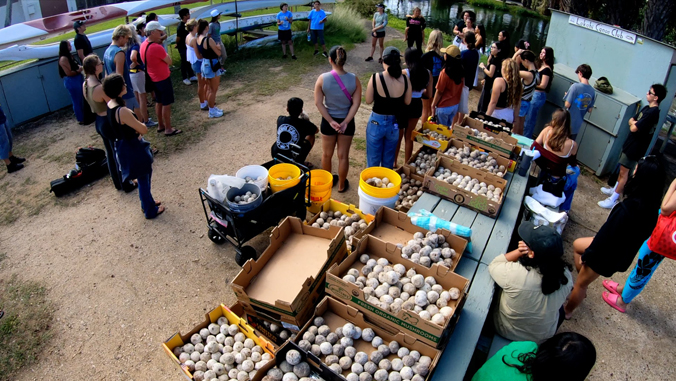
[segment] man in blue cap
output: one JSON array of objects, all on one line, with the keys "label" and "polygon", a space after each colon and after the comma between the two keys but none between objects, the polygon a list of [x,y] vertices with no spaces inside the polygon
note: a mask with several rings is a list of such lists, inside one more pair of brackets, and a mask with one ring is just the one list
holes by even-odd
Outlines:
[{"label": "man in blue cap", "polygon": [[76,33],[74,40],[74,45],[81,63],[83,62],[84,58],[88,55],[93,53],[92,46],[88,38],[84,33],[86,29],[85,21],[74,21],[73,27]]}]

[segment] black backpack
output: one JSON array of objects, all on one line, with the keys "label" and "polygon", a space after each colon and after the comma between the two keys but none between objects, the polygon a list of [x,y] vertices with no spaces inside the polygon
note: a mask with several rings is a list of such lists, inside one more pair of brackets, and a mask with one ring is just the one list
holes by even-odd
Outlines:
[{"label": "black backpack", "polygon": [[89,147],[85,148],[80,148],[76,154],[76,163],[75,168],[61,178],[54,180],[50,182],[50,191],[57,197],[67,194],[81,187],[101,178],[109,173],[105,150]]}]

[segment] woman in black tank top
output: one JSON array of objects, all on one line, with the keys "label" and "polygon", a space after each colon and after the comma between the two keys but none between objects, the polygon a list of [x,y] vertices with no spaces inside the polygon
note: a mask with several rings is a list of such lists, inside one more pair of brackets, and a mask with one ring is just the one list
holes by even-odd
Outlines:
[{"label": "woman in black tank top", "polygon": [[108,119],[116,138],[115,146],[123,181],[128,181],[134,179],[138,180],[139,197],[141,201],[141,206],[147,219],[151,219],[162,213],[166,209],[153,199],[151,192],[151,181],[153,157],[150,148],[150,144],[141,137],[148,132],[146,125],[138,121],[137,117],[129,108],[125,107],[124,101],[121,97],[127,92],[125,80],[118,74],[113,74],[106,77],[103,82],[103,89],[106,95],[111,99],[108,103],[108,109],[107,113]]},{"label": "woman in black tank top", "polygon": [[369,81],[366,93],[366,104],[374,104],[366,129],[367,157],[367,167],[379,166],[389,168],[393,167],[397,153],[397,146],[399,135],[399,128],[406,128],[407,120],[406,107],[411,101],[411,86],[408,77],[402,74],[401,63],[401,53],[394,47],[386,47],[383,56],[383,65],[384,71],[373,75]]}]

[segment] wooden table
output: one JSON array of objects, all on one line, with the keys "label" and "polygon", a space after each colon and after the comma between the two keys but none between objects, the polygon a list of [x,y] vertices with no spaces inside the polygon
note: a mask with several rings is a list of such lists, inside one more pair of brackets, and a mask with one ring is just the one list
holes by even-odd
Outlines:
[{"label": "wooden table", "polygon": [[504,177],[508,182],[505,200],[497,220],[428,193],[423,194],[410,210],[415,211],[423,209],[434,213],[437,217],[472,228],[472,253],[465,252],[455,272],[470,280],[468,296],[458,322],[435,370],[432,381],[458,381],[463,379],[478,342],[492,302],[495,287],[488,270],[488,264],[497,256],[506,252],[519,217],[519,213],[525,194],[528,177],[519,176],[518,173],[509,173]]}]

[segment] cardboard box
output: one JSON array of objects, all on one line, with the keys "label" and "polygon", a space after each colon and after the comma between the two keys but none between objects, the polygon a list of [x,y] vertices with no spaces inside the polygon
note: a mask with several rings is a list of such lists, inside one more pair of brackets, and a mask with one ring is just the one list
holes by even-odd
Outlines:
[{"label": "cardboard box", "polygon": [[[462,205],[493,218],[497,218],[500,212],[504,199],[504,192],[507,185],[507,181],[499,177],[471,167],[462,164],[456,161],[442,155],[437,161],[436,167],[429,170],[425,177],[424,186],[425,190],[457,204]],[[499,202],[495,202],[482,195],[478,195],[443,181],[436,179],[433,175],[439,165],[463,176],[469,176],[489,185],[493,185],[502,189]]]},{"label": "cardboard box", "polygon": [[[496,153],[474,145],[468,142],[464,142],[457,139],[453,139],[449,144],[448,149],[454,147],[458,149],[468,147],[471,152],[476,151],[482,152],[482,154],[486,154],[497,161],[498,166],[503,165],[507,170],[503,175],[498,177],[504,177],[507,171],[514,172],[516,165],[516,161],[501,156]],[[445,152],[447,151],[439,151],[440,155],[450,158],[453,160],[458,160],[453,156]],[[491,173],[490,172],[480,169],[482,171],[487,173]]]},{"label": "cardboard box", "polygon": [[266,376],[268,371],[282,363],[286,358],[286,353],[291,350],[295,350],[300,353],[302,362],[307,362],[310,366],[311,371],[310,372],[309,379],[313,380],[336,381],[345,381],[344,379],[332,371],[315,356],[311,353],[305,352],[298,347],[297,344],[291,341],[287,341],[283,346],[279,348],[273,361],[268,362],[259,370],[251,381],[261,381]]},{"label": "cardboard box", "polygon": [[[326,286],[328,294],[347,304],[356,308],[366,315],[367,319],[382,327],[390,327],[390,331],[400,330],[435,348],[441,348],[445,343],[446,339],[456,324],[466,297],[466,292],[469,282],[466,278],[454,273],[446,267],[435,263],[430,269],[402,258],[400,249],[395,244],[382,241],[370,235],[361,240],[356,250],[342,262],[331,267],[328,272]],[[373,259],[385,258],[392,264],[400,263],[408,269],[413,268],[417,273],[426,277],[431,276],[446,290],[456,287],[462,291],[459,299],[449,303],[450,307],[454,308],[454,315],[443,327],[422,319],[419,315],[413,312],[402,310],[395,314],[391,312],[369,304],[363,292],[356,284],[347,282],[342,279],[349,269],[354,268],[360,271],[363,265],[359,260],[360,255],[366,253]]]},{"label": "cardboard box", "polygon": [[331,226],[328,230],[304,225],[300,219],[288,216],[280,225],[274,228],[270,236],[270,244],[256,261],[252,260],[247,261],[230,285],[245,310],[253,312],[257,315],[266,314],[273,319],[301,327],[311,313],[313,303],[320,299],[326,271],[332,264],[341,262],[347,254],[347,247],[342,227]]},{"label": "cardboard box", "polygon": [[[434,149],[441,150],[445,150],[448,145],[448,141],[452,138],[453,134],[450,128],[446,126],[440,124],[436,124],[428,122],[424,122],[420,129],[413,131],[412,135],[413,139],[419,143]],[[436,139],[430,135],[422,132],[424,129],[428,129],[434,132],[436,132],[448,138],[448,140]]]},{"label": "cardboard box", "polygon": [[[275,350],[285,343],[292,334],[296,334],[298,331],[287,327],[288,325],[280,321],[272,321],[250,313],[243,312],[242,316],[246,321],[255,331],[258,335],[266,338],[273,346]],[[286,339],[280,336],[280,334],[283,330],[289,333],[289,335]],[[272,324],[276,325],[278,328],[273,331]]]},{"label": "cardboard box", "polygon": [[[415,181],[419,181],[421,184],[419,187],[422,191],[422,183],[424,182],[424,176],[417,175],[412,168],[404,165],[397,169],[396,172],[401,176],[405,175],[408,178]],[[395,207],[396,210],[404,213],[408,212],[410,208],[407,206],[400,205],[402,195],[400,193],[400,199],[396,202]],[[403,185],[403,179],[402,182]]]},{"label": "cardboard box", "polygon": [[406,162],[404,166],[410,169],[411,173],[419,177],[424,178],[424,174],[420,176],[417,172],[417,168],[412,165],[420,154],[424,155],[427,154],[437,154],[437,158],[442,151],[438,151],[428,147],[424,146],[415,151],[412,155],[408,162]]},{"label": "cardboard box", "polygon": [[[466,116],[460,124],[453,125],[453,136],[460,140],[494,152],[508,159],[517,155],[520,150],[518,147],[518,141],[505,132],[495,133],[483,128],[483,122],[470,118]],[[469,128],[474,128],[480,132],[484,132],[496,139],[489,143],[475,136]]]},{"label": "cardboard box", "polygon": [[[364,213],[353,205],[348,205],[334,199],[330,199],[330,200],[323,204],[320,210],[320,213],[315,214],[310,220],[306,222],[307,225],[311,225],[316,222],[319,217],[321,212],[332,211],[334,212],[339,211],[344,214],[350,216],[356,213],[369,224],[373,221],[374,217],[373,215]],[[348,253],[352,251],[353,245],[352,240],[348,240],[347,245]]]},{"label": "cardboard box", "polygon": [[[441,351],[429,346],[416,338],[406,333],[396,330],[392,331],[384,327],[369,321],[364,314],[355,308],[347,305],[331,297],[327,296],[318,305],[312,318],[303,328],[294,341],[298,343],[302,338],[303,334],[310,328],[315,317],[324,317],[324,325],[328,325],[332,332],[349,322],[362,329],[371,328],[377,336],[381,337],[386,345],[393,341],[399,343],[401,347],[405,347],[412,351],[417,350],[421,355],[430,357],[432,361],[430,365],[430,371],[425,379],[431,379],[435,367],[441,355]],[[363,352],[370,354],[374,349],[370,342],[359,339],[354,341],[354,348],[359,352]],[[399,357],[394,353],[383,358],[391,360]],[[342,373],[342,377],[347,377],[351,370],[347,370]],[[322,355],[320,359],[324,360],[326,356]]]},{"label": "cardboard box", "polygon": [[275,349],[269,341],[255,333],[254,329],[246,323],[246,321],[229,308],[222,304],[205,315],[205,321],[192,329],[187,334],[183,335],[177,332],[162,344],[164,351],[179,368],[186,379],[193,380],[193,377],[188,368],[182,365],[177,357],[173,352],[174,348],[182,346],[187,343],[190,343],[190,338],[193,334],[198,333],[201,329],[206,328],[212,323],[216,323],[220,317],[225,317],[230,324],[237,324],[241,332],[250,338],[266,352],[274,357]]},{"label": "cardboard box", "polygon": [[[513,128],[513,124],[501,119],[496,118],[476,111],[472,111],[469,115],[470,118],[480,121],[484,124],[483,128],[490,131],[495,132],[493,133],[505,132],[511,135]],[[492,126],[486,122],[491,122],[498,125],[498,127]]]}]

